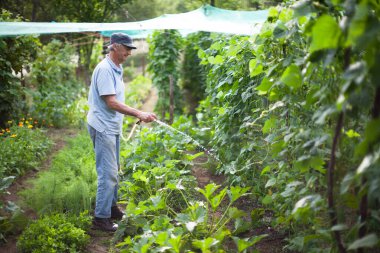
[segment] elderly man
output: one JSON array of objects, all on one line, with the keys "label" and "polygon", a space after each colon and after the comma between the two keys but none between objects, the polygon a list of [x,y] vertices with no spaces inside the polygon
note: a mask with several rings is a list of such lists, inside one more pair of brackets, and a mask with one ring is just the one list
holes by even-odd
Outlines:
[{"label": "elderly man", "polygon": [[132,39],[126,34],[122,33],[115,33],[111,35],[110,44],[110,53],[96,67],[93,73],[91,83],[88,99],[90,109],[87,116],[88,128],[93,144],[96,157],[96,166],[98,181],[95,212],[93,222],[93,228],[105,231],[116,231],[117,225],[113,223],[111,219],[122,219],[123,213],[116,204],[117,202],[118,180],[119,156],[119,136],[122,130],[123,115],[128,115],[133,116],[144,122],[151,122],[156,119],[156,115],[152,113],[140,111],[125,104],[124,99],[125,88],[123,80],[123,70],[121,65],[136,47],[133,43]]}]

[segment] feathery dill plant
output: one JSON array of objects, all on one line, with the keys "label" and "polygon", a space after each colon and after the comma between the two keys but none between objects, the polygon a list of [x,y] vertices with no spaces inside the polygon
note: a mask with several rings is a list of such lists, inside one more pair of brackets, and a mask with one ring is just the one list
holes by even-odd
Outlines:
[{"label": "feathery dill plant", "polygon": [[78,214],[85,210],[90,210],[92,204],[95,200],[97,179],[95,167],[95,161],[92,149],[92,144],[87,132],[83,131],[73,138],[68,140],[67,146],[54,156],[50,169],[39,174],[38,178],[31,180],[33,187],[22,192],[21,194],[24,198],[27,205],[31,207],[39,213],[52,213],[57,212],[74,213]]}]

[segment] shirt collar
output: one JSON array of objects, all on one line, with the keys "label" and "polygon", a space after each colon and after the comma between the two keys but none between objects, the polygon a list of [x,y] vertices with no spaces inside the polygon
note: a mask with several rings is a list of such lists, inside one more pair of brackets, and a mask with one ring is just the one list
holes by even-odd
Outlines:
[{"label": "shirt collar", "polygon": [[117,66],[110,58],[108,53],[106,56],[106,58],[108,62],[112,68],[116,73],[121,74],[122,72],[122,70],[121,65]]}]

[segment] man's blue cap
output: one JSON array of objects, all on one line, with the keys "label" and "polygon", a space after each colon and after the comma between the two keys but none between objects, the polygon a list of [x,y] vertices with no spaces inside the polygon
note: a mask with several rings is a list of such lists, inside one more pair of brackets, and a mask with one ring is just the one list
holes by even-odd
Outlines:
[{"label": "man's blue cap", "polygon": [[113,33],[111,36],[110,40],[110,44],[112,44],[116,43],[121,44],[129,48],[133,49],[137,49],[137,48],[133,43],[132,38],[128,35],[124,33]]}]

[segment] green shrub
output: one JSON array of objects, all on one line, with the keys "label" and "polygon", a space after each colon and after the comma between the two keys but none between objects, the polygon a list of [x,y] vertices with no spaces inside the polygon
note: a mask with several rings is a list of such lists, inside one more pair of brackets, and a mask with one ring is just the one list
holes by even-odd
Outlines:
[{"label": "green shrub", "polygon": [[[0,98],[0,126],[4,127],[7,120],[20,115],[25,109],[26,104],[23,98],[25,96],[25,92],[22,81],[23,69],[35,56],[40,43],[37,37],[31,36],[15,36],[13,37],[4,37],[0,38],[0,85],[1,89]],[[18,16],[14,19],[12,13],[6,10],[0,10],[0,22],[22,21],[22,17]],[[15,75],[21,75],[21,78]]]},{"label": "green shrub", "polygon": [[88,229],[92,218],[85,213],[83,213],[78,217],[61,214],[57,214],[49,216],[46,216],[32,223],[21,235],[17,243],[17,247],[22,253],[35,252],[45,253],[52,252],[82,252],[89,241],[89,237],[84,230]]},{"label": "green shrub", "polygon": [[40,174],[38,178],[32,181],[34,187],[26,190],[21,193],[25,197],[27,204],[40,213],[49,213],[60,212],[79,213],[82,211],[91,209],[91,206],[95,199],[97,178],[95,167],[95,161],[92,149],[92,144],[87,132],[84,131],[74,138],[69,140],[68,146],[59,152],[53,159],[51,169]]},{"label": "green shrub", "polygon": [[23,174],[26,170],[37,167],[40,162],[45,156],[51,145],[51,143],[45,135],[43,130],[39,129],[32,129],[30,124],[24,125],[24,121],[20,121],[18,126],[9,121],[12,125],[8,128],[1,130],[0,143],[0,148],[1,152],[0,159],[0,177],[12,175],[17,176]]},{"label": "green shrub", "polygon": [[29,81],[33,87],[30,91],[33,101],[31,104],[30,112],[33,117],[44,119],[55,126],[60,127],[73,123],[76,117],[75,109],[77,100],[81,98],[85,92],[76,79],[75,70],[75,65],[71,58],[74,53],[74,48],[68,44],[64,44],[58,41],[54,40],[38,51],[38,56],[32,65]]}]

